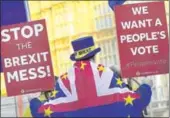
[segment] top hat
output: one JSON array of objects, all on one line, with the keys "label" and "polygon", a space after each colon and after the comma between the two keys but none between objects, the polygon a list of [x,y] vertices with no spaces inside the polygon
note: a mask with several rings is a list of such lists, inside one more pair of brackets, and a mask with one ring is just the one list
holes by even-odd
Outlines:
[{"label": "top hat", "polygon": [[97,53],[100,52],[101,48],[95,48],[94,41],[92,36],[87,36],[89,37],[84,37],[77,39],[73,41],[72,40],[72,45],[74,52],[70,57],[70,59],[74,61],[83,60],[93,56]]}]

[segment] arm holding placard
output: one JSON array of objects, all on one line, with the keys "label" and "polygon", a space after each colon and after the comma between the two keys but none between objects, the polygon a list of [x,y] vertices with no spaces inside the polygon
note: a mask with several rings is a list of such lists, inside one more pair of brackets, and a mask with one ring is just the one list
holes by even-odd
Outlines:
[{"label": "arm holding placard", "polygon": [[[139,86],[139,87],[135,92],[139,93],[141,96],[140,95],[141,98],[141,102],[144,104],[139,104],[140,108],[145,108],[144,111],[145,115],[147,115],[147,112],[146,107],[149,103],[151,99],[152,94],[151,87],[150,86],[146,84],[142,84],[142,85],[136,80],[131,78],[130,80],[130,77],[127,85],[126,83],[126,87],[130,89],[131,91],[132,89],[130,82],[131,84],[131,80],[138,84]],[[122,78],[120,73],[120,69],[116,68],[118,67],[112,66],[109,68],[114,72],[118,74],[116,74],[117,78]]]}]

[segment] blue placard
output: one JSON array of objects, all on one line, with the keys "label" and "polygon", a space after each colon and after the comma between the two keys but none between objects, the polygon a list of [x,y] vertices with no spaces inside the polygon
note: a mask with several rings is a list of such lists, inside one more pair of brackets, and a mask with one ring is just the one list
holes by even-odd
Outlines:
[{"label": "blue placard", "polygon": [[[10,25],[19,23],[28,21],[29,12],[28,12],[29,10],[27,5],[27,1],[12,1],[2,0],[1,3],[1,26]],[[2,58],[0,55],[0,72],[2,72],[2,64],[1,62]]]},{"label": "blue placard", "polygon": [[28,21],[27,20],[27,9],[28,9],[26,5],[26,1],[8,1],[5,0],[1,1],[1,26],[14,24],[24,22]]}]

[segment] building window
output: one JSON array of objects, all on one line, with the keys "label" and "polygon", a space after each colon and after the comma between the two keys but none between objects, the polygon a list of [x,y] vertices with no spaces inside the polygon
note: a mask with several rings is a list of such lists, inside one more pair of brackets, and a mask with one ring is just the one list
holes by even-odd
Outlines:
[{"label": "building window", "polygon": [[117,60],[116,55],[113,56],[114,64],[117,65]]},{"label": "building window", "polygon": [[157,99],[157,92],[155,88],[152,89],[153,96],[152,97],[152,101],[156,101]]},{"label": "building window", "polygon": [[108,13],[113,13],[112,9],[110,7],[106,6],[107,12]]},{"label": "building window", "polygon": [[109,27],[113,27],[113,20],[111,16],[108,16],[107,20],[108,18],[108,21]]},{"label": "building window", "polygon": [[58,68],[59,74],[62,74],[67,71],[69,67],[71,64],[69,56],[70,55],[69,46],[68,48],[66,44],[65,43],[66,41],[67,43],[67,39],[65,42],[63,41],[64,42],[60,42],[58,43],[62,43],[60,47],[62,47],[62,49],[58,49],[56,50],[57,52],[57,57],[58,63],[57,61],[58,65]]},{"label": "building window", "polygon": [[70,24],[69,30],[70,28],[70,33],[72,36],[75,32],[74,29],[74,25],[72,24]]},{"label": "building window", "polygon": [[101,48],[101,53],[99,55],[99,62],[107,66],[109,66],[115,64],[117,65],[117,60],[116,55],[114,49],[114,45],[115,41],[114,43],[113,39],[106,39],[106,40],[99,42],[98,46]]},{"label": "building window", "polygon": [[100,29],[100,23],[98,19],[99,18],[95,18],[96,29]]},{"label": "building window", "polygon": [[[94,6],[94,12],[95,10],[94,14],[95,12],[94,17],[96,24],[95,22],[96,26],[96,30],[100,30],[109,28],[113,27],[113,20],[111,12],[107,3],[102,3],[104,4],[98,4]],[[99,20],[96,20],[97,19]]]}]

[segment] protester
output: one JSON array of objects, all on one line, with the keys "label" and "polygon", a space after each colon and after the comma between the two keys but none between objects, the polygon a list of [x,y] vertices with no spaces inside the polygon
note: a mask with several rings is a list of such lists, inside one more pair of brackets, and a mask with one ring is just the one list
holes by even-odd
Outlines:
[{"label": "protester", "polygon": [[142,117],[142,112],[150,102],[152,92],[150,86],[143,84],[135,91],[130,90],[124,82],[120,78],[119,74],[113,70],[113,71],[109,68],[101,64],[95,64],[95,58],[96,54],[102,50],[99,48],[95,48],[93,37],[89,36],[87,37],[83,37],[79,39],[72,41],[72,45],[75,52],[69,58],[76,63],[69,70],[69,71],[62,75],[57,81],[56,86],[55,95],[44,103],[39,104],[40,108],[32,109],[34,111],[33,116],[40,117],[64,117],[62,116],[69,117],[105,117],[129,117],[127,116],[134,117]]}]

